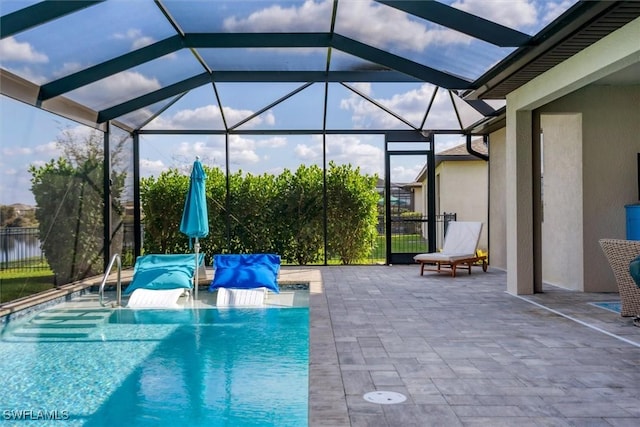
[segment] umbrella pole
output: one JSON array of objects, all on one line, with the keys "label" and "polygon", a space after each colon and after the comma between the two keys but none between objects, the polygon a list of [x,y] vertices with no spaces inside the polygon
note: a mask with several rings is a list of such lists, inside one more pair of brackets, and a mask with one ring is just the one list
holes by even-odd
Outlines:
[{"label": "umbrella pole", "polygon": [[196,236],[194,245],[195,253],[195,264],[194,285],[194,299],[197,300],[198,298],[198,294],[199,274],[199,265],[198,261],[199,257],[199,251],[200,247],[199,242],[197,237]]}]

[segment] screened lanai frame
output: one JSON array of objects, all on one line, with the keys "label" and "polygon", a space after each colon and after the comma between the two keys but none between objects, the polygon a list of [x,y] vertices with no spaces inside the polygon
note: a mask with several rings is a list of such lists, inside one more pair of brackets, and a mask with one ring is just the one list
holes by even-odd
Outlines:
[{"label": "screened lanai frame", "polygon": [[[30,33],[50,38],[59,36],[71,53],[82,51],[88,62],[78,69],[68,68],[66,74],[30,81],[30,76],[3,64],[0,73],[3,94],[107,132],[105,142],[113,126],[129,132],[134,140],[140,135],[162,133],[148,126],[191,90],[210,85],[222,118],[225,106],[220,101],[218,86],[230,82],[296,82],[302,91],[314,84],[324,85],[326,94],[329,85],[337,84],[362,97],[401,123],[400,129],[361,129],[327,128],[327,102],[325,96],[323,126],[316,129],[279,129],[243,130],[240,123],[224,123],[221,129],[164,130],[164,134],[196,134],[253,135],[270,133],[275,135],[391,134],[405,130],[419,139],[437,133],[471,133],[504,114],[502,96],[476,96],[489,88],[505,69],[502,64],[516,59],[589,8],[603,7],[583,2],[573,5],[547,27],[544,36],[537,34],[549,21],[536,20],[535,24],[521,31],[490,20],[490,11],[479,9],[468,12],[452,1],[386,1],[352,2],[344,0],[320,2],[194,2],[182,1],[128,2],[89,1],[36,3],[21,9],[3,7],[0,28],[2,40],[16,39]],[[429,106],[417,124],[360,90],[358,84],[372,82],[427,82],[450,98],[459,129],[428,127]],[[475,43],[454,55],[442,51],[436,56],[420,55],[402,50],[401,44],[388,46],[343,20],[353,5],[359,6],[357,22],[380,22],[380,16],[400,16],[407,29],[423,28],[437,34],[455,34]],[[158,87],[134,92],[127,98],[115,97],[107,102],[86,99],[86,90],[129,70],[143,70],[162,63],[163,59],[176,55],[186,63],[183,68],[160,79]],[[142,21],[152,36],[142,44],[117,51],[117,43],[105,43],[104,29],[129,20]],[[285,25],[258,28],[248,26],[257,15],[250,14],[249,6],[261,5],[263,10],[274,12],[276,3],[285,11],[298,11]],[[275,63],[241,61],[261,49],[272,53],[281,50],[292,54]],[[226,6],[240,5],[231,21],[212,20],[212,9],[201,9],[205,5]],[[81,38],[66,18],[83,15],[91,17]],[[305,21],[304,6],[321,8],[326,20]],[[297,62],[287,60],[303,52],[315,56],[324,51],[324,60]],[[222,49],[240,62],[218,63]],[[464,108],[472,108],[480,118],[472,121],[465,117]],[[67,60],[52,50],[44,53],[61,62]],[[118,7],[119,20],[104,12]],[[263,109],[287,100],[290,96],[286,95]],[[127,27],[122,25],[117,33],[124,38]],[[395,31],[381,32],[388,37],[395,36]],[[209,30],[212,21],[220,27]],[[2,1],[2,6],[15,4],[10,1]],[[50,23],[60,30],[51,31]]]},{"label": "screened lanai frame", "polygon": [[[30,70],[39,74],[35,104],[45,109],[63,96],[97,113],[98,117],[86,118],[96,124],[122,120],[122,116],[163,101],[156,113],[163,110],[185,92],[208,83],[237,82],[428,82],[436,86],[457,91],[473,89],[473,82],[508,53],[532,39],[528,35],[439,2],[391,1],[366,2],[360,1],[278,2],[224,1],[202,2],[177,1],[127,2],[78,1],[74,2],[42,2],[1,15],[1,38],[20,43],[31,43],[35,40],[51,39],[51,48],[39,48],[39,53],[54,62],[70,65],[53,69],[35,63]],[[402,47],[407,38],[425,39],[425,34],[411,34],[381,46],[382,42],[376,31],[362,31],[352,22],[356,13],[359,20],[379,23],[390,16],[410,29],[458,38],[455,61],[442,59],[449,53],[430,48],[420,62],[409,59],[421,46]],[[156,77],[159,87],[131,87],[126,99],[105,91],[100,95],[113,97],[99,100],[94,97],[100,87],[125,75],[139,75],[141,68],[172,71]],[[298,15],[277,24],[258,23],[257,13],[274,12],[276,7]],[[325,19],[302,22],[308,9],[315,9]],[[493,114],[495,110],[481,100],[472,104],[483,114]],[[118,126],[130,131],[140,129],[140,123],[120,122]],[[21,78],[30,77],[8,61],[8,69]],[[163,62],[168,56],[179,60],[180,66],[167,67]],[[82,38],[76,37],[78,21],[85,24]],[[227,15],[217,14],[222,8],[233,8]],[[109,29],[109,43],[104,43],[105,27]],[[248,8],[256,5],[262,9],[252,13]],[[125,25],[135,21],[136,32]],[[15,3],[5,0],[3,10]],[[459,70],[454,69],[457,62],[466,64]],[[126,43],[127,38],[136,39],[133,46]],[[439,63],[438,69],[424,63]],[[265,53],[256,63],[254,56]],[[309,56],[320,57],[310,62]],[[137,16],[146,16],[143,23]]]}]

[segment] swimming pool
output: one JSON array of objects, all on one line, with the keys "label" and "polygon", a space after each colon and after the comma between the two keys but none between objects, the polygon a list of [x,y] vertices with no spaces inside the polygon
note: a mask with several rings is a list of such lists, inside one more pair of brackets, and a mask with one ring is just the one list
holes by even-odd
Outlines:
[{"label": "swimming pool", "polygon": [[33,420],[33,425],[44,425],[43,420],[54,419],[55,425],[122,426],[202,425],[215,426],[307,426],[309,313],[308,306],[287,308],[150,310],[66,308],[49,309],[5,332],[0,342],[0,417],[4,420]]}]

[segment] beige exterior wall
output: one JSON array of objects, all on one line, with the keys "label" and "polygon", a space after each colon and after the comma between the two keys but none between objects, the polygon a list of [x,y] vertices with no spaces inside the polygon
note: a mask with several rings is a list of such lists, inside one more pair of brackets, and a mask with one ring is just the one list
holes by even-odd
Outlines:
[{"label": "beige exterior wall", "polygon": [[[624,205],[638,201],[637,176],[637,155],[640,151],[640,86],[619,87],[592,85],[566,96],[539,109],[544,137],[545,178],[544,213],[542,240],[543,254],[542,258],[543,280],[562,287],[590,292],[616,292],[615,280],[597,240],[603,238],[626,238]],[[561,274],[563,260],[567,261],[566,272]],[[551,176],[556,182],[555,189],[548,180]]]},{"label": "beige exterior wall", "polygon": [[489,141],[489,212],[489,235],[488,235],[490,251],[489,256],[489,262],[492,267],[503,269],[507,269],[506,234],[506,148],[505,144],[506,134],[506,129],[502,129],[490,134]]},{"label": "beige exterior wall", "polygon": [[427,191],[425,183],[421,183],[423,184],[419,187],[414,187],[414,207],[416,212],[420,212],[424,216],[426,216],[427,209],[426,207],[427,195]]},{"label": "beige exterior wall", "polygon": [[581,115],[582,169],[582,247],[572,247],[574,251],[583,252],[583,290],[588,291],[615,291],[613,276],[598,246],[597,240],[601,237],[624,237],[624,204],[635,200],[637,196],[635,159],[640,148],[640,100],[637,87],[595,87],[599,79],[640,62],[640,17],[620,29],[524,85],[507,96],[507,121],[505,147],[506,246],[507,250],[507,291],[516,294],[529,294],[540,288],[533,268],[543,261],[534,257],[533,167],[535,160],[532,154],[534,146],[533,125],[535,121],[534,113],[549,114],[565,113]]},{"label": "beige exterior wall", "polygon": [[582,115],[578,113],[568,113],[564,114],[542,114],[540,120],[542,132],[543,181],[542,186],[541,244],[542,272],[543,282],[577,290],[582,289],[583,279],[583,227],[582,214],[583,210],[582,155]]},{"label": "beige exterior wall", "polygon": [[439,194],[435,197],[439,200],[438,213],[456,213],[458,221],[479,221],[483,223],[483,227],[478,248],[484,250],[488,250],[488,164],[483,160],[462,160],[458,161],[442,161],[436,169],[436,180],[439,184]]}]

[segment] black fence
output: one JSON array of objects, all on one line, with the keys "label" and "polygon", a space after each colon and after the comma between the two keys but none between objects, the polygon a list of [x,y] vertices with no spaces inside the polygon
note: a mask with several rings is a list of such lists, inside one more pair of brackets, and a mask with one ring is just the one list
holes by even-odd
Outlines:
[{"label": "black fence", "polygon": [[41,246],[39,231],[38,227],[11,227],[9,228],[0,228],[0,270],[22,270],[26,271],[33,270],[45,270],[49,268]]},{"label": "black fence", "polygon": [[[421,216],[393,216],[391,219],[391,227],[392,249],[393,253],[419,253],[428,251],[428,244],[427,231],[429,218]],[[440,215],[435,215],[435,229],[436,227],[435,244],[435,248],[441,248],[448,225],[450,221],[456,221],[456,213],[445,213]]]},{"label": "black fence", "polygon": [[[45,255],[41,248],[39,229],[35,227],[15,227],[13,228],[0,228],[0,271],[12,270],[25,271],[45,270],[49,269]],[[426,229],[428,218],[424,217],[407,217],[395,216],[391,218],[392,224],[392,243],[394,252],[423,252],[427,249]],[[456,220],[456,213],[446,213],[442,215],[436,215],[436,247],[441,247],[448,223]],[[369,263],[378,263],[385,259],[384,217],[380,216],[379,220],[378,229],[380,237],[377,243],[377,247],[370,256]],[[125,239],[124,251],[128,250],[133,251],[132,239]],[[133,229],[131,225],[125,224],[125,233],[133,234]],[[129,248],[127,242],[132,245]]]}]

